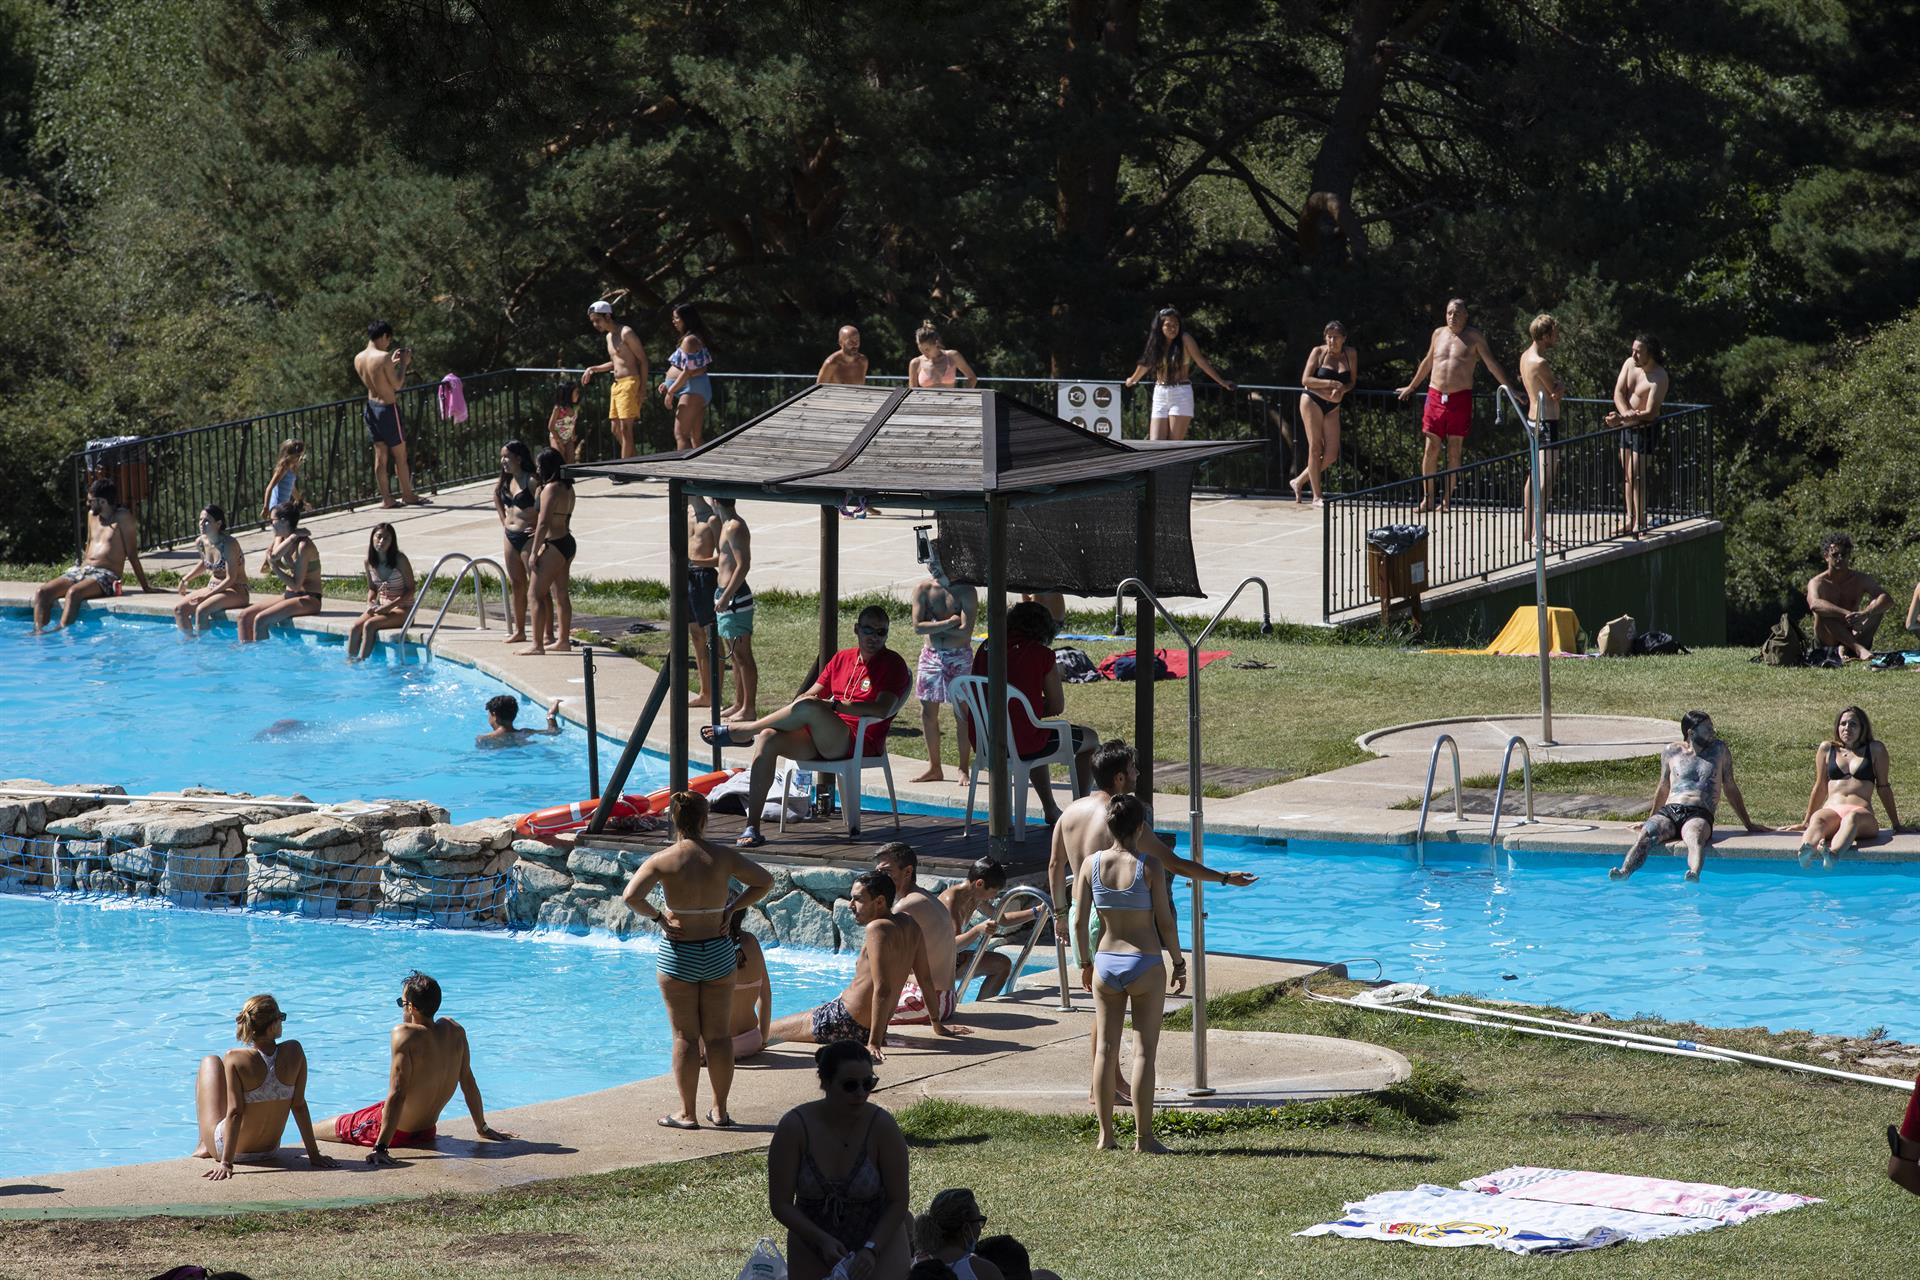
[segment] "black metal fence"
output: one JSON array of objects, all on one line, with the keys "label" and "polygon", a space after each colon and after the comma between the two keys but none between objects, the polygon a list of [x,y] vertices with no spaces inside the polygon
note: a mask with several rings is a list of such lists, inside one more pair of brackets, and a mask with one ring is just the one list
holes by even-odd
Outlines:
[{"label": "black metal fence", "polygon": [[[1522,435],[1519,449],[1425,478],[1419,476],[1417,447],[1407,477],[1328,497],[1323,513],[1323,615],[1329,622],[1357,610],[1377,607],[1368,573],[1366,533],[1388,525],[1424,525],[1428,530],[1426,589],[1479,579],[1534,562],[1533,549],[1526,537],[1524,500],[1530,476],[1530,458]],[[1546,530],[1549,554],[1564,559],[1572,550],[1634,535],[1622,532],[1626,514],[1621,431],[1603,428],[1569,438],[1568,425],[1605,417],[1606,402],[1568,402],[1558,446],[1542,451],[1543,467],[1548,467]],[[1713,514],[1713,454],[1710,410],[1692,405],[1662,416],[1654,426],[1651,450],[1643,455],[1647,528]],[[1422,511],[1427,502],[1446,497],[1449,483],[1453,489],[1445,511]]]}]

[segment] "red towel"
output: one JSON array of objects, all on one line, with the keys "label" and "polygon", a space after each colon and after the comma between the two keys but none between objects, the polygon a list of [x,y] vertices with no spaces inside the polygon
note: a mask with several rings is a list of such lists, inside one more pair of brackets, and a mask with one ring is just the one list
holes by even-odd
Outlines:
[{"label": "red towel", "polygon": [[[1155,652],[1167,668],[1170,678],[1185,678],[1188,673],[1188,656],[1186,650],[1160,649]],[[1231,656],[1231,651],[1200,651],[1199,656],[1199,666],[1203,668],[1213,662]],[[1136,651],[1129,650],[1113,654],[1112,658],[1133,656]]]}]

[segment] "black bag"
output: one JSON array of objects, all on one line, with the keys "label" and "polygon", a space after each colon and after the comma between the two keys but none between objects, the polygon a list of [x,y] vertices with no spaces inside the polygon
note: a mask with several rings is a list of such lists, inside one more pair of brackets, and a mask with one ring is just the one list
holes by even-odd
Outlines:
[{"label": "black bag", "polygon": [[1783,613],[1778,623],[1772,628],[1762,646],[1759,660],[1766,665],[1776,667],[1798,667],[1806,664],[1806,647],[1799,629],[1787,613]]},{"label": "black bag", "polygon": [[1056,667],[1064,683],[1078,684],[1102,682],[1105,678],[1087,654],[1077,648],[1066,647],[1055,650]]},{"label": "black bag", "polygon": [[1644,656],[1686,654],[1690,652],[1671,635],[1662,631],[1649,631],[1635,636],[1632,642],[1630,651],[1633,656]]},{"label": "black bag", "polygon": [[[1110,679],[1117,681],[1133,681],[1136,677],[1136,655],[1126,654],[1108,658],[1102,665],[1102,669]],[[1156,653],[1154,657],[1154,677],[1155,681],[1171,679],[1172,675],[1164,659]]]}]

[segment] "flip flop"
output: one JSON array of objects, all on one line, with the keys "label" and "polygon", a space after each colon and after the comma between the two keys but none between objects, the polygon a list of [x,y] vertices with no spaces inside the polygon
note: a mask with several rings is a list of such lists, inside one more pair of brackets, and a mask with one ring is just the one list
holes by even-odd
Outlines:
[{"label": "flip flop", "polygon": [[664,1115],[658,1118],[657,1124],[662,1127],[685,1131],[697,1131],[701,1127],[697,1122],[687,1121],[681,1121],[671,1116]]},{"label": "flip flop", "polygon": [[731,1117],[718,1117],[711,1108],[706,1114],[706,1118],[710,1124],[717,1128],[729,1128],[734,1127],[735,1123]]},{"label": "flip flop", "polygon": [[723,723],[717,726],[710,724],[701,726],[700,735],[708,744],[723,747],[745,746],[747,744],[737,740],[732,736],[732,725]]},{"label": "flip flop", "polygon": [[737,838],[735,843],[737,848],[755,848],[763,846],[766,842],[765,838],[759,831],[757,827],[747,827]]}]

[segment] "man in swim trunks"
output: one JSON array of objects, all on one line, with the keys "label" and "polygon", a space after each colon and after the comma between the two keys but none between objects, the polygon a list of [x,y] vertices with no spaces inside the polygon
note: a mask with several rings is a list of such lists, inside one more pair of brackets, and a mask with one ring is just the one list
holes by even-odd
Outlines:
[{"label": "man in swim trunks", "polygon": [[956,948],[954,920],[940,900],[917,885],[917,855],[910,845],[896,841],[882,846],[875,854],[875,869],[891,878],[895,887],[894,911],[914,918],[924,940],[912,974],[904,983],[892,1021],[905,1024],[926,1023],[938,1037],[971,1033],[968,1028],[946,1025],[955,1010]]},{"label": "man in swim trunks", "polygon": [[33,634],[46,630],[55,600],[61,600],[60,629],[73,624],[86,600],[122,594],[123,569],[130,560],[142,592],[153,590],[138,556],[138,532],[132,512],[119,504],[116,481],[103,476],[89,483],[87,502],[88,544],[82,558],[68,570],[37,588],[33,598]]},{"label": "man in swim trunks", "polygon": [[462,1093],[479,1137],[502,1142],[515,1136],[487,1125],[481,1094],[471,1068],[469,1046],[464,1028],[450,1018],[434,1019],[442,999],[439,983],[416,970],[406,980],[397,1002],[403,1011],[403,1022],[392,1031],[390,1084],[385,1100],[318,1124],[315,1135],[321,1140],[372,1148],[366,1163],[379,1167],[399,1164],[389,1153],[389,1147],[431,1147],[437,1138],[437,1119],[457,1087]]},{"label": "man in swim trunks", "polygon": [[1709,714],[1698,710],[1686,713],[1681,719],[1681,741],[1665,747],[1661,754],[1661,773],[1650,816],[1620,867],[1609,869],[1609,878],[1624,881],[1643,865],[1652,845],[1684,841],[1689,866],[1684,879],[1697,882],[1702,871],[1705,848],[1712,838],[1714,817],[1722,790],[1749,834],[1762,834],[1767,830],[1749,818],[1740,790],[1734,781],[1730,747],[1717,738]]},{"label": "man in swim trunks", "polygon": [[692,646],[701,691],[688,702],[691,707],[714,706],[717,692],[707,630],[716,623],[716,597],[719,591],[718,542],[723,521],[706,497],[696,494],[689,497],[686,516],[688,528],[687,604],[689,612],[688,640]]},{"label": "man in swim trunks", "polygon": [[1809,580],[1805,597],[1814,619],[1816,644],[1838,648],[1843,661],[1869,661],[1872,656],[1872,643],[1883,616],[1892,603],[1891,595],[1873,577],[1853,569],[1849,563],[1854,546],[1848,534],[1835,531],[1822,540],[1822,557],[1828,568]]},{"label": "man in swim trunks", "polygon": [[[914,631],[924,639],[917,663],[914,691],[920,703],[920,719],[929,762],[925,770],[909,780],[917,782],[944,780],[940,728],[940,707],[950,701],[949,688],[953,680],[971,673],[973,658],[972,633],[977,613],[977,592],[972,585],[951,583],[943,569],[936,545],[929,539],[926,564],[929,576],[916,585],[910,598]],[[955,714],[960,775],[968,774],[971,746],[966,724]]]},{"label": "man in swim trunks", "polygon": [[489,732],[476,736],[475,746],[479,748],[494,748],[526,745],[533,736],[553,736],[563,732],[557,720],[557,710],[562,700],[555,699],[548,710],[546,728],[539,730],[515,728],[519,706],[518,699],[511,695],[501,694],[489,699],[485,706],[490,727]]},{"label": "man in swim trunks", "polygon": [[842,994],[816,1008],[774,1021],[770,1039],[822,1044],[839,1040],[864,1041],[876,1062],[883,1061],[887,1029],[911,969],[926,965],[924,940],[913,916],[894,910],[894,881],[887,873],[876,871],[863,874],[853,882],[849,898],[856,921],[865,928],[855,976]]},{"label": "man in swim trunks", "polygon": [[649,365],[643,346],[633,330],[615,318],[612,302],[602,299],[589,305],[590,322],[596,330],[606,335],[607,362],[585,368],[580,379],[582,386],[587,385],[596,373],[612,372],[614,380],[610,396],[609,418],[618,459],[635,456],[634,434],[649,378]]},{"label": "man in swim trunks", "polygon": [[[1003,954],[992,949],[993,914],[1008,882],[1004,864],[986,856],[973,862],[966,879],[941,892],[940,901],[954,923],[956,946],[964,948],[955,955],[956,983],[971,961],[974,949],[984,949],[976,973],[982,978],[981,999],[990,999],[1004,989],[1012,974],[1011,961]],[[1008,911],[998,922],[1003,929],[1013,930],[1034,920],[1039,913],[1034,907]],[[985,917],[978,924],[967,925],[975,915]]]},{"label": "man in swim trunks", "polygon": [[1643,334],[1634,339],[1629,357],[1622,365],[1613,394],[1615,410],[1605,416],[1606,427],[1620,429],[1626,518],[1609,536],[1636,535],[1647,527],[1645,457],[1654,448],[1655,429],[1669,386],[1669,377],[1663,366],[1664,354],[1657,340]]},{"label": "man in swim trunks", "polygon": [[[1527,413],[1539,440],[1542,493],[1549,496],[1553,493],[1557,467],[1560,420],[1565,387],[1549,362],[1548,355],[1560,341],[1560,333],[1554,316],[1542,312],[1528,327],[1532,342],[1520,359],[1520,376],[1527,393]],[[1530,473],[1523,487],[1522,542],[1531,545],[1534,508],[1532,478]]]},{"label": "man in swim trunks", "polygon": [[[1054,930],[1062,932],[1071,916],[1071,888],[1086,857],[1116,843],[1107,822],[1107,810],[1114,796],[1133,792],[1139,781],[1136,752],[1124,741],[1112,740],[1103,743],[1093,752],[1091,768],[1092,788],[1088,795],[1065,806],[1053,827],[1048,876],[1050,898],[1055,906]],[[1254,883],[1258,876],[1244,871],[1227,872],[1196,863],[1173,852],[1153,830],[1150,814],[1136,840],[1136,850],[1165,874],[1176,873],[1208,883],[1245,887]],[[1101,926],[1097,912],[1093,914],[1091,945],[1098,947]],[[1075,940],[1068,936],[1076,969],[1082,964]],[[1127,1085],[1120,1082],[1120,1101],[1126,1101]],[[1090,1085],[1089,1102],[1095,1101]]]},{"label": "man in swim trunks", "polygon": [[[1409,383],[1397,391],[1400,401],[1406,401],[1423,380],[1428,380],[1428,394],[1421,424],[1425,440],[1421,473],[1430,477],[1437,471],[1442,440],[1446,441],[1449,471],[1457,471],[1461,464],[1464,442],[1471,423],[1473,384],[1477,361],[1483,363],[1501,385],[1512,385],[1491,351],[1482,331],[1468,324],[1467,303],[1456,297],[1446,305],[1446,323],[1433,331],[1428,348]],[[1424,483],[1424,498],[1419,510],[1426,513],[1435,509],[1433,480]],[[1448,475],[1445,497],[1438,504],[1441,511],[1447,510],[1458,476]]]},{"label": "man in swim trunks", "polygon": [[[426,505],[428,500],[414,493],[397,398],[411,363],[411,348],[394,348],[393,326],[385,320],[375,320],[367,325],[368,346],[354,358],[354,368],[368,395],[362,413],[369,441],[373,445],[376,488],[384,509],[402,505]],[[396,502],[390,494],[388,475],[389,465],[398,479],[402,501]]]},{"label": "man in swim trunks", "polygon": [[[732,704],[723,712],[723,720],[753,719],[757,714],[757,666],[752,647],[755,601],[746,577],[751,566],[751,532],[732,499],[716,498],[710,500],[718,521],[716,564],[718,584],[713,602],[717,631],[729,654],[737,686]],[[723,673],[716,673],[716,678],[723,680]]]}]

